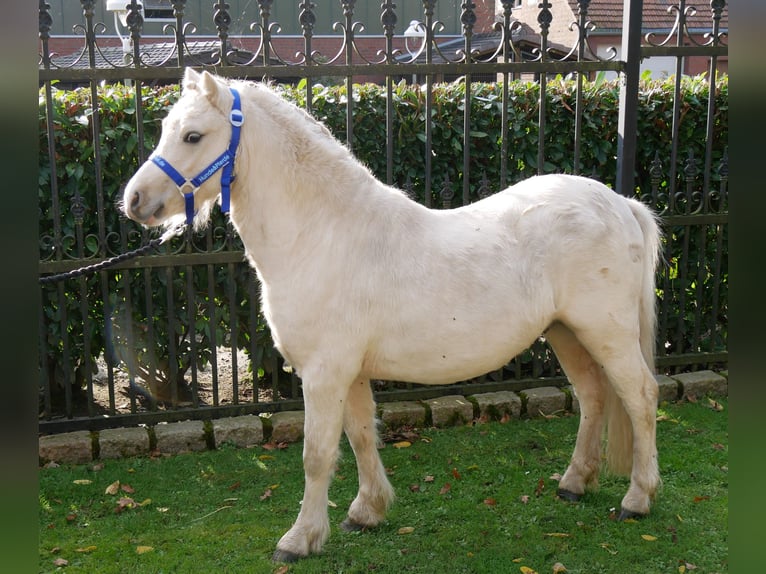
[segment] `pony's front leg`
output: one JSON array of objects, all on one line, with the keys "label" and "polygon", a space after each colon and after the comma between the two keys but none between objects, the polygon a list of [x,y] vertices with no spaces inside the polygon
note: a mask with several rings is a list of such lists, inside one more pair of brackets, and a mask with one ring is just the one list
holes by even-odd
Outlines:
[{"label": "pony's front leg", "polygon": [[394,497],[394,493],[387,476],[377,449],[378,438],[376,429],[375,406],[369,380],[356,380],[349,391],[344,416],[344,429],[355,455],[358,469],[359,483],[359,492],[349,509],[348,516],[340,526],[346,530],[353,531],[378,525],[383,519],[388,508]]},{"label": "pony's front leg", "polygon": [[312,553],[319,553],[330,532],[327,510],[329,485],[337,458],[339,441],[342,429],[344,405],[350,384],[345,379],[327,375],[313,376],[306,371],[303,388],[305,411],[303,460],[305,477],[305,489],[300,513],[292,527],[279,541],[272,560],[282,562],[293,562]]}]

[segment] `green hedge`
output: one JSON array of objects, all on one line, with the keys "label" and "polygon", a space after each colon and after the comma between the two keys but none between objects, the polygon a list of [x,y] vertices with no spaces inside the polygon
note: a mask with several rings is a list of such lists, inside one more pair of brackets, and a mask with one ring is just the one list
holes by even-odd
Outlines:
[{"label": "green hedge", "polygon": [[[156,272],[114,272],[43,287],[43,333],[50,383],[59,383],[75,373],[78,384],[84,380],[86,363],[104,352],[107,335],[117,342],[118,359],[143,365],[153,385],[185,378],[194,358],[198,367],[209,361],[212,346],[223,344],[256,351],[254,367],[261,378],[275,368],[271,339],[262,318],[254,313],[253,275],[245,264],[216,266],[211,277],[204,266]],[[90,89],[52,90],[57,196],[52,198],[45,93],[40,91],[40,153],[39,186],[41,261],[101,257],[138,247],[147,235],[118,214],[119,191],[138,166],[137,112],[132,90],[118,84],[99,88],[99,130],[100,173],[95,168]],[[666,257],[671,264],[658,285],[667,327],[657,341],[668,353],[725,350],[728,268],[714,265],[715,252],[709,252],[703,268],[671,269],[689,254],[716,248],[718,227],[701,232],[681,225],[669,230]],[[461,197],[462,180],[464,84],[436,84],[433,94],[432,203],[441,206],[440,192],[447,176],[458,205]],[[585,82],[580,172],[606,182],[615,181],[618,89],[615,82]],[[470,156],[471,201],[477,199],[483,178],[494,193],[500,180],[501,84],[472,84]],[[420,202],[424,197],[424,136],[425,98],[420,88],[402,84],[394,86],[394,181],[400,187],[408,181]],[[662,174],[668,171],[673,84],[669,81],[644,81],[640,92],[637,185],[643,196],[651,190],[651,162],[657,158],[664,162]],[[534,82],[509,83],[509,154],[507,160],[509,184],[537,173],[538,103],[539,87]],[[385,89],[371,84],[354,87],[354,152],[382,181],[386,178],[385,131]],[[549,83],[544,172],[573,172],[575,84],[557,78]],[[683,79],[678,172],[691,151],[695,158],[704,158],[707,81],[701,77]],[[160,120],[179,95],[177,85],[142,90],[144,148],[151,151],[159,136]],[[341,140],[345,139],[345,87],[314,86],[313,113]],[[178,242],[165,249],[169,253],[179,249],[243,249],[217,209],[210,224],[218,231],[191,237],[188,245]],[[728,77],[722,77],[717,84],[713,138],[713,168],[718,167],[728,141]],[[548,368],[547,351],[539,345],[518,358],[511,367],[516,376],[536,376]],[[685,333],[684,318],[692,317],[702,305],[706,322],[702,333]],[[659,177],[659,196],[651,201],[658,210],[667,210],[666,175]],[[281,86],[284,96],[304,106],[305,93],[300,87]],[[154,328],[154,341],[140,337],[150,321]],[[226,276],[235,274],[237,289],[226,289]],[[114,333],[105,333],[106,318],[111,316]],[[712,284],[718,285],[718,300],[711,302]],[[168,363],[170,345],[178,361]],[[171,317],[168,300],[176,302]],[[186,301],[194,301],[196,308],[189,310]],[[714,187],[720,177],[714,169]]]}]

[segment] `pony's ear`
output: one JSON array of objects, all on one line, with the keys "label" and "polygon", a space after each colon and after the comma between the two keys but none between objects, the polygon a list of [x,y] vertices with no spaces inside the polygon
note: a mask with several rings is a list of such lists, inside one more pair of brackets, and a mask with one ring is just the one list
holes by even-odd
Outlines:
[{"label": "pony's ear", "polygon": [[206,98],[210,101],[212,105],[223,111],[231,107],[231,103],[232,97],[230,92],[226,86],[213,75],[204,70],[198,77],[198,87]]},{"label": "pony's ear", "polygon": [[200,78],[200,74],[192,68],[188,67],[185,69],[184,76],[182,82],[182,86],[184,90],[189,89],[194,89],[196,88]]}]

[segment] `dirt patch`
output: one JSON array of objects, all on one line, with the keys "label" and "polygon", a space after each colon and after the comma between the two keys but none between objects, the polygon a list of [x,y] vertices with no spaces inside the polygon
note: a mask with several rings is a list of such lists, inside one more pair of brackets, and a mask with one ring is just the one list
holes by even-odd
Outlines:
[{"label": "dirt patch", "polygon": [[[89,409],[87,391],[78,389],[73,394],[73,417],[88,416],[92,410],[97,414],[123,414],[151,409],[153,397],[160,409],[173,406],[169,398],[171,393],[168,388],[165,397],[159,397],[152,393],[148,384],[139,378],[135,381],[137,389],[131,387],[129,374],[122,364],[112,369],[114,392],[110,392],[108,369],[104,358],[99,358],[96,363],[97,371],[93,376],[92,392],[93,396],[92,405]],[[234,359],[231,348],[218,348],[217,353],[217,393],[214,387],[213,370],[211,364],[201,370],[197,369],[197,388],[198,404],[212,406],[217,405],[224,406],[234,403]],[[245,352],[239,350],[236,354],[237,393],[237,403],[248,403],[253,401],[253,378],[249,368],[249,359]],[[192,406],[192,372],[188,370],[185,383],[178,386],[178,407]],[[64,413],[63,397],[54,397],[52,419]],[[258,398],[259,402],[269,402],[275,399],[272,389],[258,389]],[[115,407],[112,412],[112,401]]]}]

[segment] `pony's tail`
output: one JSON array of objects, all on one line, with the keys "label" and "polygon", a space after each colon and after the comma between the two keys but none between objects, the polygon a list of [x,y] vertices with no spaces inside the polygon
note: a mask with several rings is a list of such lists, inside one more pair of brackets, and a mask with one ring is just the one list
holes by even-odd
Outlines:
[{"label": "pony's tail", "polygon": [[[633,215],[639,224],[642,231],[644,243],[644,265],[639,306],[640,347],[645,361],[651,373],[655,373],[656,311],[655,272],[660,258],[661,232],[655,215],[640,202],[631,200],[630,204]],[[607,431],[606,460],[608,468],[614,473],[621,475],[629,475],[632,469],[633,451],[633,435],[632,424],[624,407],[611,385],[607,384],[605,407]]]}]

